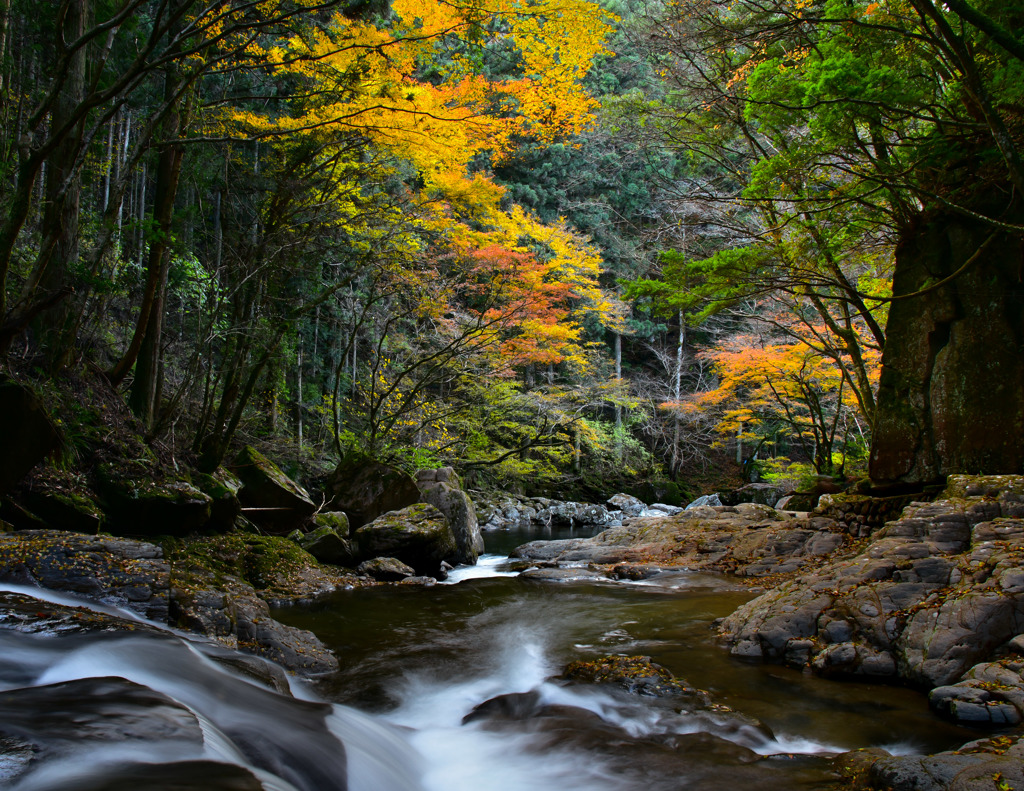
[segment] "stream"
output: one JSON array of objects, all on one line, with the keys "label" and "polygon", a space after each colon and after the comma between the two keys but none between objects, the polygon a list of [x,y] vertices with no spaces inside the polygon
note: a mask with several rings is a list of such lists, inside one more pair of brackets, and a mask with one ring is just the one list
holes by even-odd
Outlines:
[{"label": "stream", "polygon": [[[314,631],[338,656],[342,670],[313,684],[291,680],[291,697],[271,691],[220,647],[140,624],[138,631],[28,634],[0,629],[0,783],[21,791],[111,791],[115,789],[213,789],[288,791],[663,791],[733,791],[747,783],[758,791],[825,788],[835,781],[829,762],[834,753],[873,745],[897,753],[933,752],[958,746],[975,735],[930,715],[924,695],[903,688],[825,681],[792,669],[735,660],[718,644],[710,624],[753,596],[752,591],[726,578],[674,570],[640,582],[541,582],[516,577],[504,560],[510,548],[533,538],[561,538],[580,533],[530,534],[514,531],[484,535],[489,552],[477,566],[457,569],[446,583],[427,588],[398,585],[340,591],[312,605],[275,610],[276,619]],[[711,706],[678,698],[641,695],[605,685],[570,684],[558,677],[568,662],[611,654],[645,655],[711,696]]]},{"label": "stream", "polygon": [[[541,582],[517,578],[506,562],[507,551],[530,539],[584,537],[589,533],[564,529],[540,535],[527,529],[484,534],[488,551],[475,567],[458,568],[446,583],[426,590],[401,586],[344,591],[311,607],[275,611],[275,618],[314,631],[339,657],[343,670],[317,687],[323,697],[370,713],[402,729],[423,759],[423,784],[428,791],[607,791],[689,789],[733,791],[747,781],[758,789],[822,788],[832,781],[829,760],[836,752],[878,746],[896,754],[936,752],[958,746],[976,735],[931,715],[924,694],[898,687],[828,681],[793,669],[732,658],[716,639],[711,624],[754,596],[748,588],[720,576],[675,571],[639,582]],[[611,654],[646,655],[735,713],[698,710],[679,712],[680,702],[585,684],[568,685],[557,677],[568,662]],[[496,698],[507,703],[494,718],[473,713],[477,706]]]}]

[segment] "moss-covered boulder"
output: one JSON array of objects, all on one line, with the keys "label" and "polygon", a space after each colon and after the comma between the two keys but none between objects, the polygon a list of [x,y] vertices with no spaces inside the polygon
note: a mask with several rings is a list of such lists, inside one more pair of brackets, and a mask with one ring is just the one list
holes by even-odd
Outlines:
[{"label": "moss-covered boulder", "polygon": [[121,534],[148,536],[164,535],[183,536],[199,530],[210,520],[213,499],[185,480],[159,482],[131,472],[127,473],[111,463],[98,467],[97,478],[106,512],[109,517],[112,529]]},{"label": "moss-covered boulder", "polygon": [[242,487],[242,481],[229,470],[219,468],[212,473],[198,473],[194,475],[193,482],[199,489],[211,498],[211,513],[208,528],[218,532],[226,532],[233,527],[241,512],[241,502],[238,495]]},{"label": "moss-covered boulder", "polygon": [[360,455],[353,455],[342,460],[329,479],[327,485],[332,510],[346,512],[352,528],[357,528],[372,521],[382,514],[402,509],[420,501],[420,493],[413,478],[403,471]]},{"label": "moss-covered boulder", "polygon": [[308,599],[333,590],[345,580],[334,570],[325,569],[307,552],[286,537],[256,535],[242,532],[235,532],[224,535],[198,537],[185,540],[168,540],[164,546],[176,579],[191,569],[200,569],[213,574],[215,579],[237,579],[253,587],[263,599],[275,602],[284,602]]},{"label": "moss-covered boulder", "polygon": [[270,532],[283,535],[305,522],[315,513],[316,507],[304,488],[284,474],[275,464],[254,448],[246,446],[233,461],[232,470],[242,482],[243,486],[238,493],[245,515],[262,528]]},{"label": "moss-covered boulder", "polygon": [[57,427],[46,412],[38,397],[28,387],[12,382],[0,382],[0,457],[0,492],[8,491],[36,465],[59,448],[61,440]]},{"label": "moss-covered boulder", "polygon": [[[356,554],[348,540],[341,535],[347,535],[347,520],[339,525],[342,529],[326,524],[318,527],[309,533],[297,536],[297,544],[320,562],[340,566],[352,566],[356,558]],[[318,523],[321,515],[317,514]]]},{"label": "moss-covered boulder", "polygon": [[434,506],[426,503],[417,503],[401,510],[390,512],[378,517],[372,522],[357,529],[354,538],[361,558],[394,557],[411,566],[419,574],[436,575],[442,561],[454,557],[457,553],[456,542],[445,515]]},{"label": "moss-covered boulder", "polygon": [[26,494],[25,499],[29,509],[49,526],[55,529],[87,534],[96,534],[100,532],[106,517],[101,507],[88,491],[68,491],[50,489],[39,491],[33,491]]},{"label": "moss-covered boulder", "polygon": [[458,552],[455,558],[459,563],[473,565],[484,550],[484,545],[474,504],[462,488],[458,477],[450,466],[434,470],[419,470],[416,475],[416,482],[424,502],[434,505],[446,516],[456,541]]}]

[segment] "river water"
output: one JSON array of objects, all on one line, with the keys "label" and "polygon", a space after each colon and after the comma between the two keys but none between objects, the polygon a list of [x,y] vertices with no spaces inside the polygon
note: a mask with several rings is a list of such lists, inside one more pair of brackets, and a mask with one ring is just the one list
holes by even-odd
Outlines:
[{"label": "river water", "polygon": [[[640,582],[542,582],[517,578],[504,559],[509,548],[537,536],[517,531],[485,535],[489,553],[474,567],[458,569],[446,584],[426,589],[402,586],[345,591],[308,608],[277,611],[276,618],[313,631],[338,654],[343,670],[317,687],[322,696],[371,714],[402,729],[420,756],[426,791],[604,791],[691,789],[733,791],[748,782],[757,789],[823,788],[834,780],[828,764],[837,751],[880,746],[894,753],[933,752],[958,746],[974,736],[933,717],[922,694],[904,688],[822,680],[793,669],[733,659],[717,641],[711,623],[754,596],[747,587],[719,576],[674,571]],[[567,684],[558,678],[567,663],[612,654],[648,656],[691,685],[710,692],[714,711],[603,687]],[[496,719],[473,713],[477,706],[498,697],[506,704]],[[565,531],[544,537],[569,537]]]},{"label": "river water", "polygon": [[[509,548],[536,536],[509,531],[484,537],[490,552],[476,567],[457,569],[447,584],[431,587],[389,586],[341,591],[311,606],[277,610],[274,617],[315,632],[339,656],[341,671],[312,685],[291,680],[291,696],[278,694],[238,667],[247,661],[208,641],[188,639],[148,624],[102,632],[57,628],[32,634],[0,627],[0,785],[19,791],[125,791],[167,789],[302,791],[734,791],[745,786],[761,791],[831,788],[830,758],[839,751],[876,746],[898,753],[933,752],[957,746],[973,736],[930,715],[924,695],[900,688],[825,681],[790,669],[735,660],[717,643],[711,623],[754,595],[729,578],[676,571],[641,582],[541,582],[516,577],[504,561]],[[611,654],[646,655],[710,695],[712,706],[686,698],[655,698],[606,687],[568,683],[558,677],[568,662]],[[24,597],[33,615],[72,600],[8,586],[6,596]]]}]

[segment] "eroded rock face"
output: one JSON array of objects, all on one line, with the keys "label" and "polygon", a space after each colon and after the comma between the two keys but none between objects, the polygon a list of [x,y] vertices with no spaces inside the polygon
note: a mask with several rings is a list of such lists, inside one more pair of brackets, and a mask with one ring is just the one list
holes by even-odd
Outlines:
[{"label": "eroded rock face", "polygon": [[[1020,568],[1024,544],[1024,521],[1015,515],[1024,478],[1003,476],[982,482],[964,477],[951,478],[946,494],[962,495],[977,484],[986,496],[949,497],[930,503],[915,503],[905,509],[901,518],[886,525],[860,550],[785,583],[745,605],[722,622],[721,631],[730,642],[734,654],[812,666],[824,674],[898,677],[925,688],[952,686],[974,666],[991,658],[1024,632],[1024,569]],[[983,696],[962,689],[937,693],[938,709],[970,711],[966,704],[987,706],[988,713],[973,709],[975,721],[1011,722],[1015,715],[994,710],[1016,697]],[[984,685],[967,683],[974,690]]]},{"label": "eroded rock face", "polygon": [[358,528],[385,513],[402,509],[420,501],[420,492],[411,476],[401,470],[361,456],[343,459],[329,479],[327,489],[331,497],[330,508],[347,513],[352,530]]},{"label": "eroded rock face", "polygon": [[444,514],[434,506],[427,503],[417,503],[401,510],[389,512],[378,517],[370,523],[357,529],[353,536],[361,557],[369,558],[382,557],[394,557],[412,567],[418,574],[433,575],[438,571],[441,562],[455,556],[458,551],[455,538]]},{"label": "eroded rock face", "polygon": [[0,580],[11,583],[34,586],[83,595],[96,600],[122,607],[159,622],[167,623],[168,615],[170,569],[160,547],[144,542],[46,530],[0,534]]},{"label": "eroded rock face", "polygon": [[416,482],[424,502],[434,505],[444,514],[454,535],[458,550],[455,559],[459,563],[473,565],[484,550],[484,543],[480,531],[475,506],[467,494],[463,491],[457,476],[451,467],[434,470],[419,470],[416,475]]}]

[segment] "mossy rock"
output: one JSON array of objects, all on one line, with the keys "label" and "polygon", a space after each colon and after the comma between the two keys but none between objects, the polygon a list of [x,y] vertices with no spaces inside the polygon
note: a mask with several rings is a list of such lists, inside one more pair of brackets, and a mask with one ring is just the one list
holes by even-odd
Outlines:
[{"label": "mossy rock", "polygon": [[238,454],[232,465],[232,470],[244,484],[238,493],[243,507],[243,513],[267,531],[283,535],[307,521],[316,512],[316,507],[305,489],[282,472],[275,464],[254,448],[247,446]]},{"label": "mossy rock", "polygon": [[297,543],[306,551],[320,562],[341,566],[353,566],[355,559],[355,554],[348,540],[342,537],[332,526],[319,527],[307,534],[301,536]]},{"label": "mossy rock", "polygon": [[197,531],[209,521],[213,502],[211,498],[187,481],[180,480],[163,483],[157,483],[151,480],[124,476],[111,464],[98,467],[97,475],[106,511],[115,530],[128,535],[162,535],[183,536]]},{"label": "mossy rock", "polygon": [[443,513],[434,506],[426,503],[419,503],[400,510],[390,512],[380,516],[372,522],[357,529],[353,535],[361,558],[394,557],[411,566],[420,574],[436,575],[441,561],[454,557],[457,553],[456,540]]},{"label": "mossy rock", "polygon": [[239,532],[223,535],[203,537],[181,542],[165,542],[164,547],[176,578],[186,575],[190,566],[213,574],[215,579],[237,578],[259,590],[284,593],[290,592],[292,582],[302,577],[304,572],[317,566],[315,559],[307,552],[285,537],[253,535]]},{"label": "mossy rock", "polygon": [[676,677],[666,668],[653,662],[649,656],[606,656],[593,660],[572,662],[564,668],[563,677],[574,682],[616,685],[631,693],[657,697],[689,697],[706,706],[711,702],[706,693],[688,685]]},{"label": "mossy rock", "polygon": [[212,473],[197,473],[193,475],[193,483],[202,491],[211,498],[211,515],[208,528],[220,532],[226,532],[232,528],[241,512],[241,502],[238,495],[242,487],[242,481],[231,472],[223,468],[219,468]]},{"label": "mossy rock", "polygon": [[70,492],[48,490],[39,492],[31,492],[26,495],[26,501],[32,512],[54,529],[87,534],[96,534],[100,532],[106,519],[106,515],[93,497],[85,492]]},{"label": "mossy rock", "polygon": [[347,516],[344,512],[336,511],[320,512],[314,515],[313,522],[317,528],[329,528],[335,532],[340,536],[347,537],[350,532],[350,524]]}]

